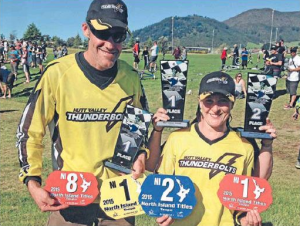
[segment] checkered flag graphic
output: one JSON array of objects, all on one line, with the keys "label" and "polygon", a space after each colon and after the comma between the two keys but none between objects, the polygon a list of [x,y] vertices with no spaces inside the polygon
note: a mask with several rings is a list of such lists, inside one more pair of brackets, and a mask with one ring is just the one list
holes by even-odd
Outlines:
[{"label": "checkered flag graphic", "polygon": [[161,73],[163,80],[168,80],[168,79],[173,77],[177,77],[179,81],[181,81],[186,80],[187,74],[188,65],[188,61],[175,61],[171,60],[173,61],[161,61]]},{"label": "checkered flag graphic", "polygon": [[268,100],[272,99],[274,92],[276,88],[276,82],[277,82],[276,78],[273,77],[268,75],[260,74],[249,74],[248,85],[248,92],[249,94],[253,94],[260,98]]}]

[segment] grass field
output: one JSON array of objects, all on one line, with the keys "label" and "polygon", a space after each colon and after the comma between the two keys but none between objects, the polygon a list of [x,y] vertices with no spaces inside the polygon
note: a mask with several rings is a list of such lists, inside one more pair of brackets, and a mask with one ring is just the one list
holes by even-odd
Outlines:
[{"label": "grass field", "polygon": [[[1,122],[0,127],[1,136],[0,151],[0,198],[1,203],[0,212],[0,221],[1,226],[32,226],[45,225],[49,213],[41,213],[29,195],[25,186],[18,181],[19,164],[17,153],[15,146],[16,139],[15,135],[17,126],[23,110],[31,91],[40,75],[36,74],[39,70],[35,69],[31,72],[33,75],[31,84],[22,84],[25,80],[21,70],[14,88],[12,99],[0,99],[0,117]],[[274,142],[274,169],[270,181],[273,191],[273,204],[267,211],[262,214],[263,221],[266,225],[283,226],[299,226],[300,222],[300,171],[294,168],[300,144],[300,126],[299,122],[293,121],[291,117],[293,110],[283,110],[283,106],[289,99],[288,95],[282,95],[273,101],[270,117],[278,132],[278,138]],[[185,110],[185,119],[193,119],[196,111],[197,97],[199,83],[202,77],[206,74],[220,69],[220,60],[219,55],[195,55],[189,54],[189,61],[188,84],[187,90],[192,90],[192,94],[187,96]],[[145,88],[151,111],[155,112],[157,108],[162,106],[160,79],[146,79],[142,81]],[[245,102],[244,100],[237,100],[233,112],[232,126],[243,126]],[[50,155],[50,142],[49,135],[46,135],[45,143],[43,179],[45,179],[51,170]],[[152,219],[144,215],[137,217],[137,225],[141,226],[152,225],[156,225]],[[280,79],[278,83],[277,90],[284,94],[285,86],[285,79]],[[121,58],[125,60],[131,65],[133,58],[131,54],[122,54]],[[171,130],[164,130],[164,139],[166,139]],[[237,71],[232,71],[228,73],[234,76]],[[243,71],[243,76],[245,80],[247,71]],[[155,74],[159,78],[159,71]],[[140,67],[145,62],[141,61]]]}]

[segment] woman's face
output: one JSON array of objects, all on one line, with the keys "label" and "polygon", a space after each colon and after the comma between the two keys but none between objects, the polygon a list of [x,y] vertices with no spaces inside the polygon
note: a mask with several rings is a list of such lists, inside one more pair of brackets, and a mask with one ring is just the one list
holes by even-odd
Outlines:
[{"label": "woman's face", "polygon": [[219,94],[213,94],[201,101],[201,99],[199,102],[201,110],[201,120],[212,128],[218,130],[222,129],[221,130],[226,128],[226,123],[228,119],[230,116],[230,112],[233,106],[233,104],[225,95]]},{"label": "woman's face", "polygon": [[240,74],[238,74],[237,77],[237,81],[240,81],[242,79],[242,75]]}]

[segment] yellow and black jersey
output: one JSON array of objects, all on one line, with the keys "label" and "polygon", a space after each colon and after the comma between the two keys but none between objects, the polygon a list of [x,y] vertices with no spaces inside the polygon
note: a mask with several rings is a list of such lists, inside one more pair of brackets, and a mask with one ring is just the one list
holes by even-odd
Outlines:
[{"label": "yellow and black jersey", "polygon": [[43,147],[42,140],[46,133],[46,126],[49,125],[53,146],[53,168],[66,171],[91,172],[98,178],[98,182],[104,179],[116,176],[117,173],[103,166],[103,161],[113,157],[115,145],[117,140],[126,104],[130,104],[140,108],[145,108],[146,104],[144,102],[145,98],[138,75],[132,72],[131,67],[123,61],[119,60],[117,63],[118,70],[115,78],[105,89],[101,89],[94,84],[85,76],[85,72],[78,64],[78,60],[75,53],[51,62],[46,68],[29,99],[21,118],[17,133],[18,141],[17,145],[19,152],[19,159],[21,167],[20,176],[21,181],[28,177],[36,176],[41,177]]},{"label": "yellow and black jersey", "polygon": [[220,182],[226,174],[251,175],[254,159],[254,150],[252,145],[245,139],[239,137],[237,132],[228,130],[223,137],[213,141],[210,141],[203,136],[199,130],[197,122],[189,128],[178,130],[170,135],[164,147],[162,155],[162,161],[158,172],[161,174],[171,174],[188,176],[194,183],[196,191],[197,204],[191,215],[184,219],[175,221],[174,225],[205,226],[211,225],[220,226],[233,226],[235,222],[234,211],[228,209],[221,204],[217,195]]}]

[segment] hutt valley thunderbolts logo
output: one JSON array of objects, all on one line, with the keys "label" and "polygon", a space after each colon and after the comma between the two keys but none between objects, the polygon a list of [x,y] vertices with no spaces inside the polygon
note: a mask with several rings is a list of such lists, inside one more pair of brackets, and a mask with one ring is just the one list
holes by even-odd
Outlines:
[{"label": "hutt valley thunderbolts logo", "polygon": [[184,159],[180,159],[179,162],[179,167],[199,168],[208,169],[210,170],[209,177],[209,179],[211,179],[218,174],[222,172],[226,174],[231,173],[231,174],[235,174],[237,169],[235,166],[233,166],[236,161],[236,159],[240,158],[242,155],[233,153],[226,153],[221,156],[215,161],[213,161],[209,158],[197,156],[185,156]]},{"label": "hutt valley thunderbolts logo", "polygon": [[66,119],[67,121],[78,122],[97,122],[106,121],[107,123],[106,128],[107,132],[111,130],[117,123],[123,120],[123,116],[124,108],[119,107],[122,106],[123,102],[125,102],[125,104],[132,104],[133,100],[133,96],[129,96],[119,100],[119,101],[113,109],[109,112],[107,108],[75,108],[71,111],[67,111],[66,114]]}]

